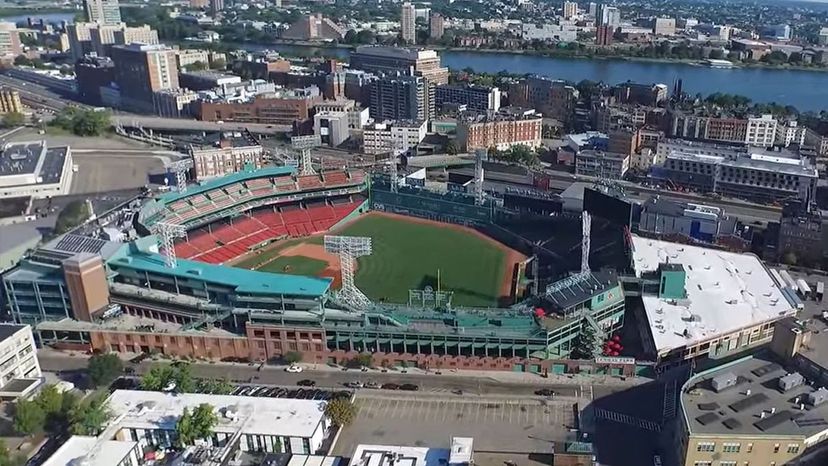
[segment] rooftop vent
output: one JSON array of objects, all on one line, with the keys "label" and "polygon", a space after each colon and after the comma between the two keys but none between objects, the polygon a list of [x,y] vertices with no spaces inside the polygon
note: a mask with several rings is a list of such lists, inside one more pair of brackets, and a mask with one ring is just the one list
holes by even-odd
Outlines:
[{"label": "rooftop vent", "polygon": [[814,406],[818,406],[822,404],[828,400],[828,391],[824,388],[820,388],[814,392],[808,394],[808,403]]},{"label": "rooftop vent", "polygon": [[737,381],[737,377],[734,373],[728,372],[716,376],[711,380],[711,384],[713,388],[716,392],[720,392],[725,389],[735,386]]},{"label": "rooftop vent", "polygon": [[803,384],[804,383],[804,379],[800,373],[794,372],[786,375],[779,378],[779,389],[783,391],[787,391],[792,389]]}]

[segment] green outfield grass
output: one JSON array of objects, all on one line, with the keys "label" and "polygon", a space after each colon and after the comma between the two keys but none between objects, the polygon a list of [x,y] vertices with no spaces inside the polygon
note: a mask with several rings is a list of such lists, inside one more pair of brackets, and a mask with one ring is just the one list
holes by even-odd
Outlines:
[{"label": "green outfield grass", "polygon": [[[421,289],[427,286],[437,289],[437,278],[439,269],[441,289],[454,292],[453,305],[476,306],[494,306],[498,304],[500,287],[506,260],[506,253],[491,242],[475,235],[438,225],[422,224],[401,219],[378,216],[364,216],[354,221],[334,234],[353,236],[370,236],[373,241],[373,254],[359,259],[356,280],[356,285],[372,299],[398,303],[408,303],[408,289]],[[285,274],[285,266],[290,265],[290,274],[318,276],[326,267],[325,262],[301,256],[278,257],[281,251],[300,242],[322,243],[321,237],[288,241],[236,265],[242,268],[252,268],[275,257],[273,261],[262,266],[257,270]]]},{"label": "green outfield grass", "polygon": [[315,276],[319,276],[327,267],[327,262],[325,261],[302,256],[285,256],[277,258],[258,269],[260,271],[279,273],[284,273],[296,275]]},{"label": "green outfield grass", "polygon": [[336,234],[354,236],[370,236],[373,240],[373,254],[359,259],[356,285],[372,299],[403,303],[408,301],[408,289],[420,289],[426,286],[437,288],[437,275],[440,270],[441,289],[454,291],[453,304],[472,306],[497,306],[506,258],[504,252],[490,242],[474,235],[436,225],[422,224],[379,216],[365,216],[350,224]]}]

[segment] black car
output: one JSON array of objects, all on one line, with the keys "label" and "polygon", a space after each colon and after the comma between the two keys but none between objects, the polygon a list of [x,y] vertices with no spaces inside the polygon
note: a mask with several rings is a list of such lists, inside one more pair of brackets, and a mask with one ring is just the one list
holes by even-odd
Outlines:
[{"label": "black car", "polygon": [[399,388],[400,390],[409,391],[418,391],[419,389],[418,385],[412,384],[402,384]]},{"label": "black car", "polygon": [[125,367],[124,366],[123,373],[127,375],[131,375],[135,374],[135,369],[132,367]]},{"label": "black car", "polygon": [[553,390],[544,388],[546,389],[540,389],[535,391],[535,395],[541,396],[550,397],[555,395],[555,392]]},{"label": "black car", "polygon": [[304,379],[297,382],[296,385],[304,387],[314,387],[316,383],[312,380],[308,379]]},{"label": "black car", "polygon": [[400,385],[393,383],[386,383],[381,386],[382,389],[389,390],[398,390],[401,388]]}]

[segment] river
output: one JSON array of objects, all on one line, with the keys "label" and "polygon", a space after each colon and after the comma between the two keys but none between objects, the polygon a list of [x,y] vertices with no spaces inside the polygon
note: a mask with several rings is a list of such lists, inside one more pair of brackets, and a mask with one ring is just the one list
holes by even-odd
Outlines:
[{"label": "river", "polygon": [[0,21],[18,23],[26,23],[29,17],[36,21],[37,20],[42,19],[47,23],[53,23],[58,24],[64,21],[68,23],[72,23],[76,13],[72,12],[44,13],[34,12],[30,13],[6,16],[0,17]]},{"label": "river", "polygon": [[[775,102],[786,105],[793,105],[801,111],[818,111],[828,109],[828,72],[763,68],[747,68],[715,69],[693,64],[640,61],[594,59],[557,58],[532,55],[467,51],[441,51],[443,65],[453,69],[471,68],[479,72],[495,73],[504,70],[518,74],[532,73],[575,82],[585,79],[613,84],[629,81],[645,83],[655,82],[671,85],[679,77],[683,82],[683,89],[690,94],[700,93],[704,95],[720,92],[744,95],[756,102]],[[312,55],[316,52],[346,60],[350,50],[290,45],[267,45],[248,48],[277,50],[287,54]]]}]

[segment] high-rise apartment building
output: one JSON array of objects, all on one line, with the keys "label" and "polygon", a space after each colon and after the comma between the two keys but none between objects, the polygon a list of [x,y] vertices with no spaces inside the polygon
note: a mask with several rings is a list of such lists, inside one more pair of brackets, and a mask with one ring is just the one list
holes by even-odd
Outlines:
[{"label": "high-rise apartment building", "polygon": [[411,44],[416,43],[416,14],[414,5],[406,1],[401,8],[401,36],[404,42]]},{"label": "high-rise apartment building", "polygon": [[424,78],[415,76],[395,76],[379,79],[371,84],[370,116],[378,121],[387,120],[425,120],[434,117],[434,88]]},{"label": "high-rise apartment building", "polygon": [[119,0],[84,0],[84,3],[87,19],[90,22],[102,24],[117,24],[122,22],[120,10]]},{"label": "high-rise apartment building", "polygon": [[0,92],[0,113],[18,113],[22,112],[22,105],[18,91],[10,89],[2,89]]},{"label": "high-rise apartment building", "polygon": [[430,38],[435,39],[440,39],[444,34],[445,27],[444,24],[444,19],[441,14],[436,13],[432,13],[429,18],[430,26]]},{"label": "high-rise apartment building", "polygon": [[223,10],[225,5],[224,4],[224,0],[210,0],[210,10],[211,14],[215,16],[215,15]]},{"label": "high-rise apartment building", "polygon": [[22,47],[18,30],[16,24],[9,22],[2,22],[0,25],[0,56],[12,56],[16,57],[22,53]]},{"label": "high-rise apartment building", "polygon": [[435,109],[446,112],[450,106],[463,107],[467,110],[471,110],[482,113],[491,112],[496,112],[500,109],[501,97],[500,89],[497,87],[491,87],[472,85],[441,85],[435,87]]},{"label": "high-rise apartment building", "polygon": [[86,55],[94,52],[98,56],[109,56],[111,47],[115,45],[124,45],[134,43],[152,45],[159,44],[158,33],[147,25],[135,27],[129,27],[125,23],[113,24],[105,24],[79,22],[66,26],[70,52],[75,62]]},{"label": "high-rise apartment building", "polygon": [[435,50],[425,49],[407,48],[380,46],[360,46],[350,54],[350,62],[351,68],[378,74],[397,73],[409,75],[420,76],[426,79],[433,85],[448,84],[449,69],[442,66],[440,57]]},{"label": "high-rise apartment building", "polygon": [[577,2],[564,1],[563,6],[563,17],[568,20],[574,18],[577,14],[578,6]]},{"label": "high-rise apartment building", "polygon": [[164,45],[129,44],[113,46],[111,50],[111,57],[115,65],[115,81],[120,89],[122,102],[127,106],[152,108],[153,94],[157,91],[164,89],[175,89],[179,87],[176,51]]},{"label": "high-rise apartment building", "polygon": [[620,10],[616,7],[608,6],[602,4],[597,8],[596,19],[596,26],[605,25],[610,27],[613,31],[621,25],[621,15]]}]

